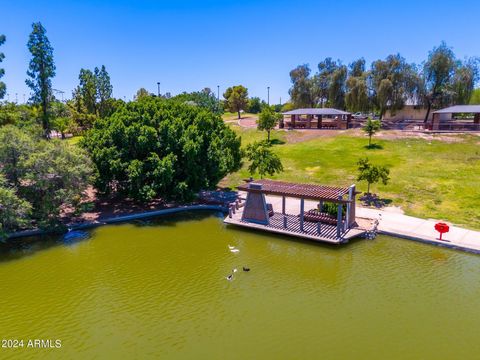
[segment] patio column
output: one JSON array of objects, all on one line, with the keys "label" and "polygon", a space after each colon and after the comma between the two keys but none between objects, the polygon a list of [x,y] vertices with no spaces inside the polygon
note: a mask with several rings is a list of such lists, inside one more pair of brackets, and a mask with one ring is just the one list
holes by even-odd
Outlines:
[{"label": "patio column", "polygon": [[283,222],[283,226],[286,230],[287,226],[287,219],[285,211],[286,205],[286,200],[285,196],[282,196],[282,208]]},{"label": "patio column", "polygon": [[[341,236],[342,215],[342,202],[340,202],[338,203],[337,212],[337,238],[340,238]],[[342,196],[339,196],[338,199],[339,201],[343,200]]]},{"label": "patio column", "polygon": [[317,124],[317,128],[320,129],[322,128],[322,115],[318,115],[317,118],[318,119]]},{"label": "patio column", "polygon": [[304,229],[304,200],[305,199],[301,198],[300,203],[300,229],[303,233]]},{"label": "patio column", "polygon": [[296,125],[295,123],[296,119],[296,115],[292,115],[291,118],[291,124],[292,128],[293,128],[297,127],[294,125]]}]

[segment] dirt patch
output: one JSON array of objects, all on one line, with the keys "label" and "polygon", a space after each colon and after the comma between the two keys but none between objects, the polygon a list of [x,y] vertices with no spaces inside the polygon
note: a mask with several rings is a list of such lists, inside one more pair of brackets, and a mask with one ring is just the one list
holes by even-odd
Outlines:
[{"label": "dirt patch", "polygon": [[149,202],[144,203],[140,203],[130,199],[121,198],[117,196],[98,196],[97,192],[93,187],[89,187],[84,193],[84,198],[81,204],[85,211],[80,215],[76,215],[73,213],[73,209],[63,209],[62,219],[64,223],[72,224],[73,223],[79,224],[87,222],[101,221],[105,219],[119,216],[130,215],[136,213],[174,207],[176,204],[164,202],[162,199],[155,199]]},{"label": "dirt patch", "polygon": [[304,130],[300,130],[285,130],[287,133],[286,139],[288,143],[297,143],[306,141],[311,140],[317,138],[338,136],[338,135],[347,133],[343,130],[318,130],[312,129]]},{"label": "dirt patch", "polygon": [[456,143],[464,141],[463,134],[430,134],[422,132],[415,132],[392,130],[382,131],[376,134],[376,138],[388,140],[394,140],[410,138],[418,139],[422,139],[428,141],[440,141],[448,143]]}]

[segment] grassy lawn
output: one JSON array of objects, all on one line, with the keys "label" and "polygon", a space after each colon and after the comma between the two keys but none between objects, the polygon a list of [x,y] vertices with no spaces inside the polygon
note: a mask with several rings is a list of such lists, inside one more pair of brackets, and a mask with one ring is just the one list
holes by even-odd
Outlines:
[{"label": "grassy lawn", "polygon": [[[273,150],[281,157],[285,171],[273,178],[291,181],[318,183],[329,185],[349,185],[355,182],[359,191],[366,191],[366,184],[356,182],[357,169],[356,163],[360,157],[368,156],[372,162],[389,166],[391,179],[388,185],[373,185],[372,192],[378,193],[382,198],[390,199],[393,206],[399,206],[409,215],[425,218],[433,218],[446,220],[470,228],[480,229],[480,137],[473,135],[467,135],[454,138],[455,142],[416,138],[402,138],[389,140],[373,139],[382,148],[376,149],[366,149],[367,139],[357,133],[335,134],[302,141],[294,132],[272,132],[273,139],[279,139]],[[251,129],[231,127],[242,136],[242,144],[265,138],[266,133]],[[249,175],[245,165],[240,171],[227,177],[223,183],[228,186],[236,186]]]},{"label": "grassy lawn", "polygon": [[[222,116],[223,120],[227,121],[232,120],[236,120],[238,119],[238,115],[235,111],[235,113],[229,112],[225,112]],[[256,117],[258,116],[258,114],[244,113],[246,112],[242,113],[241,114],[241,118]]]}]

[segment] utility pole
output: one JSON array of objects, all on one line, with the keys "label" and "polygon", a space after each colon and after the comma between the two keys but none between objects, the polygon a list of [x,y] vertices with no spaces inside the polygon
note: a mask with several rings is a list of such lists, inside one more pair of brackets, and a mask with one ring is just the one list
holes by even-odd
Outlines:
[{"label": "utility pole", "polygon": [[217,101],[219,101],[219,85],[217,85]]},{"label": "utility pole", "polygon": [[158,97],[160,97],[160,87],[161,83],[159,82],[157,82],[157,85]]},{"label": "utility pole", "polygon": [[270,88],[268,85],[267,90],[267,104],[270,105],[269,102],[269,96]]}]

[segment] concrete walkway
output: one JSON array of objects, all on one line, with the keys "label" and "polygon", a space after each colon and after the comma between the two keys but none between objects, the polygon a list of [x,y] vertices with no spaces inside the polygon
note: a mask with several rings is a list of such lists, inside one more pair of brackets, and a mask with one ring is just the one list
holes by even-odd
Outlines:
[{"label": "concrete walkway", "polygon": [[361,217],[379,219],[378,229],[380,233],[388,235],[432,244],[471,252],[480,253],[480,232],[466,229],[455,226],[450,226],[450,231],[443,235],[443,239],[448,241],[438,241],[439,233],[434,229],[434,225],[439,221],[422,219],[391,211],[357,207],[356,212],[356,216]]},{"label": "concrete walkway", "polygon": [[[443,235],[443,239],[448,241],[442,241],[438,240],[439,233],[434,229],[434,225],[439,221],[433,220],[427,220],[405,215],[388,209],[384,210],[356,207],[356,216],[362,218],[375,219],[379,219],[378,229],[379,233],[395,237],[403,238],[456,249],[476,253],[480,253],[480,232],[466,229],[455,226],[450,226],[450,231]],[[286,206],[287,213],[295,214],[299,212],[300,200],[287,197]],[[281,209],[281,197],[273,196],[267,196],[267,201],[273,204],[274,209]],[[305,201],[305,209],[314,208],[317,206],[316,202],[310,201]]]}]

